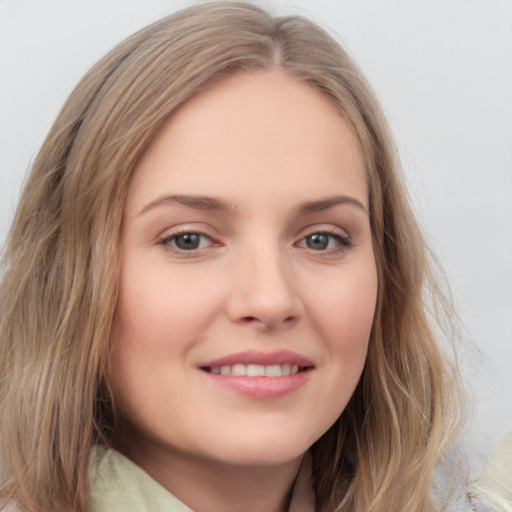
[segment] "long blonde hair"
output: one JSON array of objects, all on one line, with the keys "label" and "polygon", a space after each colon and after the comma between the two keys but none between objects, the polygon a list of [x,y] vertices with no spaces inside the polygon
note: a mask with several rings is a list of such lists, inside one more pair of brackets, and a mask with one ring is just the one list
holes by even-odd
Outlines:
[{"label": "long blonde hair", "polygon": [[126,39],[104,58],[82,79],[60,113],[35,161],[21,199],[3,257],[3,278],[0,291],[0,443],[5,475],[0,494],[4,500],[14,500],[25,512],[71,510],[86,511],[88,455],[92,444],[113,442],[115,407],[109,391],[107,358],[112,321],[117,302],[119,245],[126,192],[134,167],[167,118],[181,105],[200,92],[236,72],[279,69],[321,91],[353,126],[363,149],[368,177],[374,245],[379,275],[379,295],[366,366],[355,393],[340,419],[312,447],[317,511],[431,511],[437,509],[431,497],[432,470],[454,438],[458,422],[458,381],[436,342],[444,302],[431,273],[428,254],[401,183],[391,137],[381,110],[365,79],[343,49],[324,31],[303,17],[275,17],[250,4],[226,1],[192,7],[162,20]]}]

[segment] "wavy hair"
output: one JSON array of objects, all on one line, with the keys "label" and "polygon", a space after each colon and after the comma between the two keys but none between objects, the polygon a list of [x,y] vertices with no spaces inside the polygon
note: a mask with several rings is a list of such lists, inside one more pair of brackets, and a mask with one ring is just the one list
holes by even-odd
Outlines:
[{"label": "wavy hair", "polygon": [[5,501],[15,501],[24,512],[70,511],[83,512],[87,509],[87,472],[89,451],[93,443],[113,443],[115,408],[109,389],[107,364],[112,323],[117,301],[119,270],[119,244],[127,187],[136,164],[159,130],[176,109],[202,91],[238,72],[278,69],[322,92],[353,127],[362,147],[369,186],[371,222],[379,281],[377,306],[366,365],[356,391],[339,419],[312,447],[317,511],[397,511],[424,512],[437,510],[432,495],[433,470],[457,432],[460,391],[456,372],[436,341],[443,332],[444,312],[449,311],[431,271],[430,257],[404,191],[392,139],[379,104],[360,71],[335,39],[312,22],[299,16],[276,17],[249,3],[226,1],[187,8],[144,29],[119,44],[82,79],[59,114],[34,163],[19,204],[3,256],[0,295],[0,438],[4,477],[0,494]]}]

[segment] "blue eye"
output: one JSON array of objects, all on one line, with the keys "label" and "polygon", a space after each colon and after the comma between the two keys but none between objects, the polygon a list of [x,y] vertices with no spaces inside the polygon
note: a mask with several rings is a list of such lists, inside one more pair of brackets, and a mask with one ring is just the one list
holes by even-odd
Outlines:
[{"label": "blue eye", "polygon": [[174,242],[177,247],[182,250],[193,250],[198,248],[200,244],[200,236],[196,233],[185,233],[174,238]]},{"label": "blue eye", "polygon": [[310,235],[305,239],[307,247],[314,250],[324,250],[328,248],[330,239],[329,235],[318,233]]},{"label": "blue eye", "polygon": [[301,241],[299,245],[315,251],[335,252],[337,250],[342,250],[350,246],[350,242],[348,237],[337,234],[318,232],[320,233],[313,233],[307,236]]},{"label": "blue eye", "polygon": [[181,251],[192,251],[204,248],[211,243],[211,239],[204,234],[192,232],[183,233],[174,235],[167,237],[161,241],[162,244]]}]

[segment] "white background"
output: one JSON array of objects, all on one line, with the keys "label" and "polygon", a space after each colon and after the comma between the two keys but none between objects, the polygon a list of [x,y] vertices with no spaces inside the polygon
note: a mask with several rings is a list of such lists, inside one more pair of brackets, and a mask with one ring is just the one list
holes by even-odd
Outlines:
[{"label": "white background", "polygon": [[[427,237],[444,265],[465,330],[460,354],[466,377],[474,389],[474,413],[470,441],[485,453],[512,427],[512,206],[512,0],[296,0],[259,2],[280,14],[301,13],[330,28],[354,56],[376,90],[386,110],[400,150],[412,196]],[[0,241],[3,245],[24,176],[63,102],[83,73],[117,42],[148,23],[192,3],[187,1],[157,0],[0,0]]]}]

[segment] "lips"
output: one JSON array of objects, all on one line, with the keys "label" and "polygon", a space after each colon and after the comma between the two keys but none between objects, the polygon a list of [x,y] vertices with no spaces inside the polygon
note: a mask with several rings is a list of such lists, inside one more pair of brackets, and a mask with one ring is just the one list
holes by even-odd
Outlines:
[{"label": "lips", "polygon": [[304,368],[314,366],[313,361],[306,357],[294,352],[286,350],[282,350],[269,353],[257,351],[246,351],[229,355],[218,359],[203,363],[199,366],[202,368],[209,368],[227,366],[233,366],[238,364],[245,365],[260,365],[264,366],[283,365],[287,364]]},{"label": "lips", "polygon": [[307,381],[315,365],[310,359],[291,351],[283,350],[270,353],[255,351],[248,351],[234,354],[199,365],[200,369],[211,379],[222,386],[251,397],[260,398],[276,398],[292,392],[303,386]]}]

